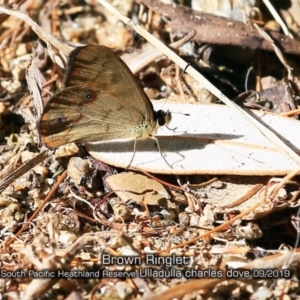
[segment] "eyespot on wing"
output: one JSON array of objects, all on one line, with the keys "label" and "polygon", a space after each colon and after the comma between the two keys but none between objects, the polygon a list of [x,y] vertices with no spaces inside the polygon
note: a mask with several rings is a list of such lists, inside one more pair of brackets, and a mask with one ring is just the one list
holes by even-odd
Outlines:
[{"label": "eyespot on wing", "polygon": [[89,104],[95,102],[97,99],[97,93],[94,91],[90,89],[85,89],[79,92],[81,92],[81,101],[82,103],[80,104]]}]

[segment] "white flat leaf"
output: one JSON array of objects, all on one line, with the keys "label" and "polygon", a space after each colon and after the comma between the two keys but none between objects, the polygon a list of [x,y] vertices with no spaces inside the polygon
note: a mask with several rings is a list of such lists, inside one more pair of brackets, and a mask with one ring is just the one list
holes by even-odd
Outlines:
[{"label": "white flat leaf", "polygon": [[[168,128],[164,127],[160,128],[156,136],[163,154],[164,158],[160,154],[155,140],[137,140],[136,151],[129,169],[139,169],[153,173],[176,174],[226,174],[249,175],[284,175],[300,166],[285,154],[280,151],[253,125],[247,122],[232,109],[222,105],[184,104],[168,103],[163,107],[170,110],[172,114],[172,120]],[[133,157],[134,141],[113,141],[89,144],[85,145],[91,155],[100,160],[114,166],[126,168]],[[300,122],[294,119],[284,117],[275,114],[251,110],[251,114],[266,125],[285,141],[295,151],[300,152]],[[162,104],[153,103],[156,110],[161,109]]]}]

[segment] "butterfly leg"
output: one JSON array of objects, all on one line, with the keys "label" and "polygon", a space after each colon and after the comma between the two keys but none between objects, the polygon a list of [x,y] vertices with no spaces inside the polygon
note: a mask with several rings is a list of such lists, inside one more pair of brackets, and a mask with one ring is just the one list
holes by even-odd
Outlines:
[{"label": "butterfly leg", "polygon": [[134,158],[136,152],[136,148],[137,138],[135,138],[134,141],[134,148],[133,155],[129,163],[126,168],[126,170],[129,168]]},{"label": "butterfly leg", "polygon": [[155,140],[158,147],[158,149],[162,158],[163,158],[167,165],[172,169],[174,168],[168,163],[168,162],[165,157],[164,157],[159,144],[159,140],[154,136],[151,136],[151,139]]}]

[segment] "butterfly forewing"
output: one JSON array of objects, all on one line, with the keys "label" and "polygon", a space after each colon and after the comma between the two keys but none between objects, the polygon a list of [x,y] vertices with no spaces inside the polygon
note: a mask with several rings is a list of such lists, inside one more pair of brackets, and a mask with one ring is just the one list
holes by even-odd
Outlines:
[{"label": "butterfly forewing", "polygon": [[74,86],[83,85],[87,88],[96,88],[101,90],[107,94],[111,94],[112,97],[120,99],[124,108],[132,106],[142,114],[144,115],[146,120],[153,121],[153,108],[151,103],[139,85],[138,85],[134,76],[120,57],[109,48],[97,45],[90,45],[83,47],[79,47],[72,51],[69,57],[69,67],[64,80],[65,86]]},{"label": "butterfly forewing", "polygon": [[64,82],[65,87],[58,92],[50,99],[45,108],[39,124],[41,135],[49,148],[54,148],[69,142],[96,142],[122,138],[126,139],[147,138],[156,130],[156,123],[153,108],[151,103],[124,62],[110,49],[103,46],[90,45],[83,47],[79,47],[71,52]]}]

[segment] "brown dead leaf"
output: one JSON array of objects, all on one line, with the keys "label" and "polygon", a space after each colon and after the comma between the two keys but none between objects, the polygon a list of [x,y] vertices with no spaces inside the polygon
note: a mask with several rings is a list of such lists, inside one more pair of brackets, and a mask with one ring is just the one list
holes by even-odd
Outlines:
[{"label": "brown dead leaf", "polygon": [[163,208],[168,208],[173,209],[176,207],[170,200],[170,196],[162,185],[156,181],[145,176],[131,172],[109,176],[106,180],[106,182],[110,187],[122,200],[125,203],[130,200],[142,205],[143,201],[148,205],[155,205],[159,206]]}]

